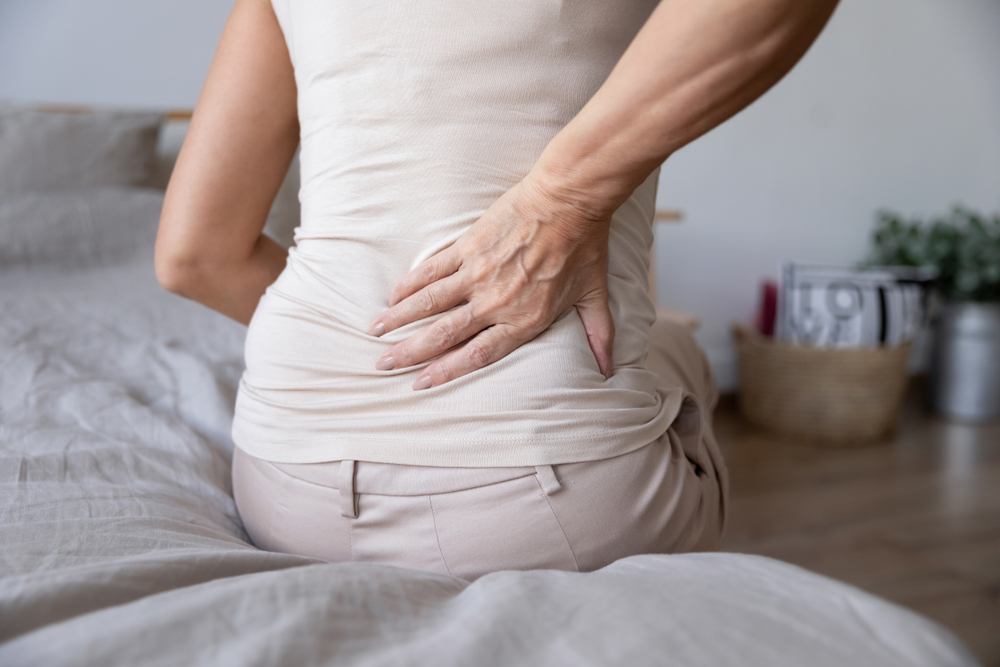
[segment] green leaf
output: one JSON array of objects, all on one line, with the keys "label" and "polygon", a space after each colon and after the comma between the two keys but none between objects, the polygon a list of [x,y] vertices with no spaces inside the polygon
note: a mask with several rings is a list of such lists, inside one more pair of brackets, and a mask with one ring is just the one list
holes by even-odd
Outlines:
[{"label": "green leaf", "polygon": [[957,205],[948,215],[935,217],[928,222],[907,219],[895,212],[883,210],[876,213],[876,223],[871,236],[872,249],[869,264],[935,267],[939,274],[938,289],[947,296],[956,298],[1000,301],[1000,212],[989,217]]}]

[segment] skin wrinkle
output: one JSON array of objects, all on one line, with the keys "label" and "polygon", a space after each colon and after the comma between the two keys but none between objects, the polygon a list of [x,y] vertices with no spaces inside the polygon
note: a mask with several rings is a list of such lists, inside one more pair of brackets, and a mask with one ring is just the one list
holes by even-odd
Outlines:
[{"label": "skin wrinkle", "polygon": [[[490,234],[473,256],[464,258],[456,271],[460,275],[473,273],[473,280],[467,292],[452,292],[452,298],[464,297],[467,302],[485,301],[491,317],[476,327],[461,324],[455,319],[442,318],[434,327],[453,326],[463,337],[459,340],[432,332],[430,336],[415,335],[415,345],[401,345],[383,356],[392,356],[405,366],[422,357],[420,349],[436,339],[438,344],[434,349],[442,352],[486,328],[483,324],[495,325],[503,322],[513,326],[506,346],[497,346],[495,331],[484,340],[481,348],[465,349],[464,354],[470,368],[481,368],[479,349],[489,350],[487,355],[492,362],[542,332],[549,324],[551,311],[563,312],[572,302],[572,294],[586,286],[581,276],[593,275],[592,268],[602,266],[601,245],[606,245],[609,225],[590,235],[597,237],[589,247],[573,246],[559,221],[560,213],[537,206],[522,210],[519,200],[504,202],[507,234]],[[442,251],[443,258],[436,258],[431,268],[420,272],[425,279],[429,275],[438,275],[441,263],[448,261],[449,253],[463,252],[463,245],[458,243]],[[599,349],[608,333],[615,329],[610,321],[603,332],[587,331],[588,342],[593,349]],[[441,372],[446,364],[421,374],[434,377],[434,387],[461,374]],[[597,299],[607,299],[607,286],[599,284],[584,294]],[[602,371],[610,366],[608,355],[595,353]],[[534,220],[531,225],[511,226],[510,220]],[[573,209],[573,203],[561,203],[562,209]],[[578,270],[569,272],[566,267],[575,262]],[[404,298],[401,309],[410,307]],[[434,289],[433,284],[420,291]],[[602,270],[606,274],[606,258]],[[448,281],[449,288],[457,283]]]},{"label": "skin wrinkle", "polygon": [[[563,303],[569,305],[572,291],[578,284],[577,279],[565,284],[559,279],[566,269],[566,260],[561,254],[548,251],[546,237],[555,235],[560,245],[569,245],[558,233],[551,212],[531,211],[538,222],[529,229],[519,228],[515,233],[520,237],[514,244],[504,243],[510,238],[495,234],[476,256],[491,258],[492,265],[470,259],[464,260],[456,272],[460,277],[473,272],[472,291],[465,299],[480,297],[475,286],[492,283],[499,286],[490,293],[480,295],[487,303],[487,311],[492,317],[484,321],[491,326],[500,323],[496,316],[512,306],[523,311],[511,322],[520,327],[520,332],[515,328],[515,342],[520,344],[535,337],[548,326],[548,313]],[[485,328],[481,322],[469,316],[467,306],[433,324],[425,339],[432,342],[436,349],[447,350]],[[462,284],[462,277],[456,282],[453,273],[446,284],[432,284],[414,295],[416,306],[421,312],[438,312],[450,307],[450,302],[461,297],[456,289],[442,299],[438,290],[446,292],[451,285]],[[482,359],[496,360],[496,346],[485,341],[463,351],[474,368],[483,368]],[[401,345],[382,357],[392,356],[400,365],[409,365],[419,354],[419,346]],[[440,262],[433,262],[420,272],[424,278],[440,275]],[[528,285],[542,292],[541,298],[526,298]],[[509,211],[516,217],[524,219],[528,216],[517,209],[515,202],[511,202]],[[596,261],[591,257],[580,264],[591,267]],[[493,281],[484,280],[487,274]]]}]

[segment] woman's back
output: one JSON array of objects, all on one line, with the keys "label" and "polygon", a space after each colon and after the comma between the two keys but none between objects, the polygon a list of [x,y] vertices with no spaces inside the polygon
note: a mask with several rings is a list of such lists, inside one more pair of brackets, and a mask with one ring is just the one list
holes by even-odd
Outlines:
[{"label": "woman's back", "polygon": [[373,368],[382,351],[427,324],[427,319],[375,339],[364,332],[374,317],[386,307],[392,287],[407,271],[460,236],[496,200],[526,175],[552,137],[574,116],[600,86],[651,11],[656,2],[323,2],[319,0],[272,0],[295,68],[302,142],[302,224],[284,272],[262,298],[251,323],[233,433],[236,444],[254,456],[284,463],[349,459],[442,466],[520,466],[603,459],[637,449],[662,435],[678,411],[682,392],[656,390],[657,377],[645,368],[648,330],[655,313],[645,291],[656,171],[614,215],[610,241],[609,292],[616,327],[614,376],[601,375],[575,309],[568,309],[546,332],[493,365],[438,387],[415,393],[410,387],[420,368],[384,372]]}]

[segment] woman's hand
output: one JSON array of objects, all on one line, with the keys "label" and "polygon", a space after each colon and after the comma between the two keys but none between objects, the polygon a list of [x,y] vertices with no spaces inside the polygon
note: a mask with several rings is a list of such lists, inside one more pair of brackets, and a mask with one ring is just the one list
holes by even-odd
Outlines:
[{"label": "woman's hand", "polygon": [[416,390],[438,385],[498,360],[545,329],[569,306],[576,305],[600,369],[609,377],[612,371],[611,348],[614,332],[607,301],[607,257],[610,216],[668,156],[746,107],[787,73],[811,45],[834,10],[838,0],[661,0],[603,85],[576,116],[551,139],[529,176],[499,199],[463,237],[407,275],[394,291],[391,308],[372,323],[373,336],[457,306],[455,311],[390,349],[376,364],[379,369],[403,368],[422,362],[465,342],[463,346],[429,365],[413,386]]},{"label": "woman's hand", "polygon": [[590,213],[582,203],[556,195],[531,174],[497,200],[471,228],[450,246],[431,257],[402,278],[393,291],[389,308],[373,322],[369,333],[376,336],[453,308],[452,312],[387,351],[375,365],[380,370],[409,367],[453,350],[428,366],[412,386],[417,390],[437,386],[493,363],[545,330],[562,312],[575,305],[583,323],[599,369],[609,378],[613,370],[612,353],[614,326],[608,304],[607,263],[610,214]]}]

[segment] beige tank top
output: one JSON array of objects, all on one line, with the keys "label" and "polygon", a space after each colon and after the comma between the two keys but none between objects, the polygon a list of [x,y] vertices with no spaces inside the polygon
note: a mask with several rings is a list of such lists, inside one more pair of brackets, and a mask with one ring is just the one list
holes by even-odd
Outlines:
[{"label": "beige tank top", "polygon": [[542,334],[493,365],[439,387],[414,393],[411,386],[424,366],[385,372],[374,369],[380,354],[433,320],[422,320],[376,339],[365,334],[372,320],[387,307],[391,289],[405,273],[461,235],[499,197],[527,174],[549,141],[595,93],[655,6],[655,0],[374,0],[357,1],[272,0],[294,64],[301,129],[302,220],[283,272],[262,298],[249,327],[233,430],[234,442],[251,455],[276,462],[301,463],[347,459],[428,466],[471,467],[542,465],[607,458],[637,449],[661,436],[678,412],[683,392],[657,387],[657,377],[645,367],[649,328],[655,316],[646,288],[657,174],[653,174],[613,216],[610,241],[609,290],[616,330],[613,377],[601,375],[575,308],[568,309]]}]

